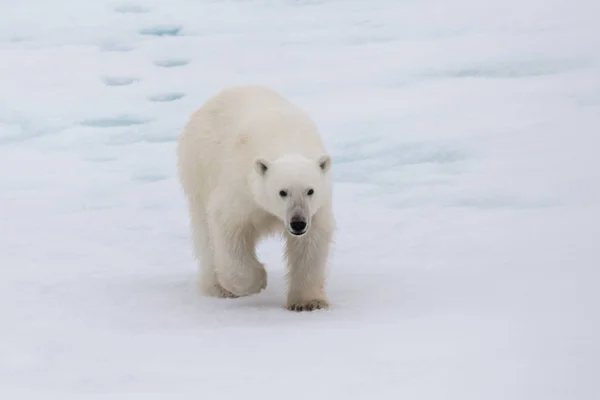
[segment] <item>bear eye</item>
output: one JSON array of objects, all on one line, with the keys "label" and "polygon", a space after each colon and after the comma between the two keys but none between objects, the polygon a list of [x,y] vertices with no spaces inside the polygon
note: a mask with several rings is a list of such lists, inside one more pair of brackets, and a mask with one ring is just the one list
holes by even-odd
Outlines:
[{"label": "bear eye", "polygon": [[283,190],[281,190],[280,192],[279,190],[279,195],[283,198],[287,196],[287,191]]},{"label": "bear eye", "polygon": [[314,190],[313,189],[309,189],[307,193],[307,195],[312,196],[314,194]]}]

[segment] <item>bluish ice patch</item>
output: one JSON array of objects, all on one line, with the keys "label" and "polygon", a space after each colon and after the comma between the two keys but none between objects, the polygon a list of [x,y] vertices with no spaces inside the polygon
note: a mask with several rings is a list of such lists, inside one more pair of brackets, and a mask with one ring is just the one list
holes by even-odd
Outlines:
[{"label": "bluish ice patch", "polygon": [[332,152],[335,162],[334,178],[339,182],[356,183],[368,183],[393,189],[399,181],[403,187],[409,182],[413,186],[418,183],[412,177],[433,174],[437,180],[436,184],[444,184],[453,175],[461,170],[460,162],[469,158],[468,153],[460,147],[449,144],[429,142],[389,142],[380,138],[368,136],[352,142],[339,145]]},{"label": "bluish ice patch", "polygon": [[126,52],[131,51],[135,49],[135,47],[131,45],[123,43],[108,42],[100,45],[100,49],[103,51],[122,52]]},{"label": "bluish ice patch", "polygon": [[380,140],[372,139],[371,143],[360,141],[344,145],[338,150],[340,154],[336,158],[336,164],[342,164],[360,162],[371,160],[377,160],[378,164],[385,161],[392,166],[428,163],[443,164],[452,163],[463,160],[467,158],[466,152],[460,149],[441,144],[425,142],[399,143],[384,143]]},{"label": "bluish ice patch", "polygon": [[39,124],[33,121],[21,120],[16,121],[0,122],[0,144],[5,144],[16,143],[38,138],[59,132],[69,126],[66,123],[45,121],[45,125]]},{"label": "bluish ice patch", "polygon": [[139,132],[132,131],[116,133],[111,135],[106,140],[106,144],[110,146],[121,146],[133,144],[144,143],[158,144],[163,143],[172,143],[176,141],[179,134],[179,130],[167,131],[160,131],[154,132],[150,129]]},{"label": "bluish ice patch", "polygon": [[168,132],[151,134],[147,135],[144,137],[144,141],[148,143],[168,143],[176,141],[179,133],[176,131],[172,131],[174,132]]},{"label": "bluish ice patch", "polygon": [[178,67],[187,65],[191,61],[188,59],[167,59],[163,60],[157,60],[153,63],[157,66],[167,68]]},{"label": "bluish ice patch", "polygon": [[23,128],[20,124],[14,123],[8,123],[0,122],[0,144],[5,143],[16,142],[20,140],[24,140],[28,135],[24,132]]},{"label": "bluish ice patch", "polygon": [[184,93],[177,92],[173,92],[171,93],[165,93],[152,95],[148,96],[148,100],[150,101],[157,102],[168,102],[177,100],[182,98],[186,96],[185,95]]},{"label": "bluish ice patch", "polygon": [[140,175],[134,176],[134,180],[140,182],[152,183],[168,179],[169,177],[164,175],[158,174],[147,174],[143,175]]},{"label": "bluish ice patch", "polygon": [[176,36],[180,34],[182,27],[175,25],[166,25],[164,26],[156,26],[142,29],[138,32],[142,35],[159,36]]},{"label": "bluish ice patch", "polygon": [[476,78],[510,79],[534,77],[557,74],[571,69],[573,66],[568,63],[562,62],[553,62],[541,60],[537,61],[518,61],[502,63],[502,62],[491,65],[471,66],[423,74],[428,77]]},{"label": "bluish ice patch", "polygon": [[119,127],[136,125],[140,125],[149,122],[149,120],[137,117],[126,115],[119,116],[105,118],[93,119],[82,120],[81,125],[91,127],[105,128],[110,127]]},{"label": "bluish ice patch", "polygon": [[31,40],[31,38],[23,36],[12,36],[8,41],[8,42],[13,43],[22,43],[27,42]]},{"label": "bluish ice patch", "polygon": [[105,77],[101,79],[106,86],[122,86],[129,85],[133,83],[137,82],[140,80],[138,78],[130,77]]},{"label": "bluish ice patch", "polygon": [[150,10],[141,6],[133,4],[125,4],[115,7],[114,11],[120,13],[133,13],[137,14],[142,13],[146,13],[150,11]]}]

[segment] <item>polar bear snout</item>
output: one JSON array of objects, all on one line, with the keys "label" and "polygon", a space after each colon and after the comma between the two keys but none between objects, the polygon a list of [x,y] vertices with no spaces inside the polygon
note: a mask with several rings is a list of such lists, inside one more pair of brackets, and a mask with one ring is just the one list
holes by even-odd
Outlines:
[{"label": "polar bear snout", "polygon": [[290,233],[296,236],[300,236],[306,233],[308,229],[308,224],[303,216],[297,215],[296,215],[291,218],[289,225],[289,229],[288,229]]}]

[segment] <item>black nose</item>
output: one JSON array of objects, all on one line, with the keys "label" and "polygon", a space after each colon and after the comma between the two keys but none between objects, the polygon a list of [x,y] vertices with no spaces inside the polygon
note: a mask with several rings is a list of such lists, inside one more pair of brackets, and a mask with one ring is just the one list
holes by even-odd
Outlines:
[{"label": "black nose", "polygon": [[306,228],[307,225],[305,221],[299,220],[295,220],[297,221],[292,221],[291,220],[290,225],[292,232],[293,233],[303,233]]}]

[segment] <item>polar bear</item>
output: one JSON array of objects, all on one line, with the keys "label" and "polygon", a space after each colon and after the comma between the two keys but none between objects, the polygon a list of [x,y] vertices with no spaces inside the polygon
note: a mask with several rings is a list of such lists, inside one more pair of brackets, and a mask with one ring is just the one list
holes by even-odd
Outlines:
[{"label": "polar bear", "polygon": [[199,283],[201,291],[208,296],[234,298],[258,293],[267,286],[267,276],[264,265],[257,259],[256,246],[260,239],[271,234],[282,234],[286,240],[285,256],[287,264],[287,309],[295,311],[309,311],[329,308],[325,288],[326,268],[336,226],[332,205],[332,160],[326,149],[315,124],[305,112],[271,89],[256,85],[229,87],[208,100],[191,117],[180,136],[177,146],[178,169],[179,177],[187,202],[192,231],[195,254],[199,262]]}]

